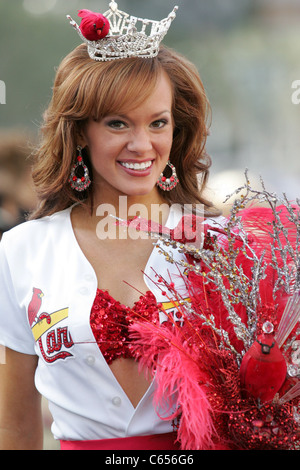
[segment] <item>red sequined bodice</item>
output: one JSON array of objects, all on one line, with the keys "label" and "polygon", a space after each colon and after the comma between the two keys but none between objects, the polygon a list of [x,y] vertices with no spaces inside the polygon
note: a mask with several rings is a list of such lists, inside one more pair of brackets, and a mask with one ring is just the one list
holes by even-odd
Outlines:
[{"label": "red sequined bodice", "polygon": [[138,300],[131,309],[117,301],[106,291],[98,289],[91,312],[90,319],[90,324],[96,341],[102,353],[108,364],[121,357],[126,358],[132,358],[133,354],[131,347],[129,335],[129,327],[134,320],[140,320],[156,322],[157,318],[158,308],[155,296],[149,291]]}]

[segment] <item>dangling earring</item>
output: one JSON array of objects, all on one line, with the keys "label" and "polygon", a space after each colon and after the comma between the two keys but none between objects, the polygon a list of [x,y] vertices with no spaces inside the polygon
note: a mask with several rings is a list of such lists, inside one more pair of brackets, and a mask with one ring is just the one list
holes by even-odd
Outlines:
[{"label": "dangling earring", "polygon": [[[73,166],[70,177],[69,181],[71,185],[71,188],[79,192],[81,192],[85,190],[90,186],[91,182],[89,175],[89,171],[87,166],[84,164],[82,154],[82,147],[78,145],[77,149],[78,153],[77,157],[76,162]],[[81,168],[81,172],[79,174],[79,168]]]},{"label": "dangling earring", "polygon": [[158,181],[157,182],[158,187],[164,191],[170,191],[176,187],[176,186],[179,182],[174,165],[169,161],[168,162],[166,168],[168,167],[171,169],[172,173],[170,177],[166,177],[162,172],[161,174]]}]

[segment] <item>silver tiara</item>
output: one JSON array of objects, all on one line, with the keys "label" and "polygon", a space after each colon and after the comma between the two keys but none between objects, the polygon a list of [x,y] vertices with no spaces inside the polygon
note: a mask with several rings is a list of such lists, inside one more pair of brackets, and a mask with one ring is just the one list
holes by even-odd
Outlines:
[{"label": "silver tiara", "polygon": [[166,19],[159,21],[139,18],[128,14],[118,9],[117,3],[114,0],[109,3],[109,9],[102,15],[109,21],[110,27],[108,35],[102,39],[92,41],[85,38],[78,24],[68,15],[67,16],[71,24],[76,30],[83,41],[87,44],[89,56],[93,59],[99,61],[107,61],[131,57],[137,57],[148,58],[155,57],[158,53],[160,43],[167,33],[173,20],[175,19],[178,8],[176,5]]}]

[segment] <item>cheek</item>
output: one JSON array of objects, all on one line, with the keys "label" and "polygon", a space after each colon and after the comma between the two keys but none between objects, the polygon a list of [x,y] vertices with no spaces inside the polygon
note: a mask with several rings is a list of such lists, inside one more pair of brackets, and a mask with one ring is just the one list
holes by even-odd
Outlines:
[{"label": "cheek", "polygon": [[160,155],[163,156],[170,152],[173,144],[173,130],[171,127],[169,130],[159,136],[155,137],[152,141],[152,144],[154,148],[158,151],[159,151]]},{"label": "cheek", "polygon": [[166,137],[164,140],[161,144],[161,152],[166,158],[166,156],[169,158],[171,150],[173,143],[173,132],[166,136]]},{"label": "cheek", "polygon": [[96,167],[109,165],[115,162],[120,151],[120,146],[116,144],[115,146],[111,141],[108,145],[106,141],[100,141],[96,142],[91,142],[89,146],[90,157],[91,159],[92,165]]},{"label": "cheek", "polygon": [[117,139],[110,135],[102,125],[98,123],[92,122],[86,134],[86,140],[90,155],[92,163],[95,163],[103,160],[103,164],[108,159],[112,158],[119,152],[121,144],[120,139]]}]

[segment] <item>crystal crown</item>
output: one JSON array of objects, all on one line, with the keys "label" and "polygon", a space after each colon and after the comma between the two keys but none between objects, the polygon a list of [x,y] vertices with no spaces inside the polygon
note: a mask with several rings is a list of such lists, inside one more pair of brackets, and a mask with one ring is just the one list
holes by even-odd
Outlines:
[{"label": "crystal crown", "polygon": [[77,23],[68,15],[67,16],[71,24],[76,30],[81,38],[88,46],[88,52],[91,58],[98,61],[107,61],[131,57],[138,57],[149,58],[154,57],[158,54],[159,46],[169,29],[172,22],[175,19],[178,8],[176,5],[166,19],[159,21],[139,18],[128,14],[119,10],[116,2],[112,1],[109,5],[109,10],[102,14],[109,20],[110,26],[109,34],[105,38],[95,41],[90,41],[84,37]]}]

